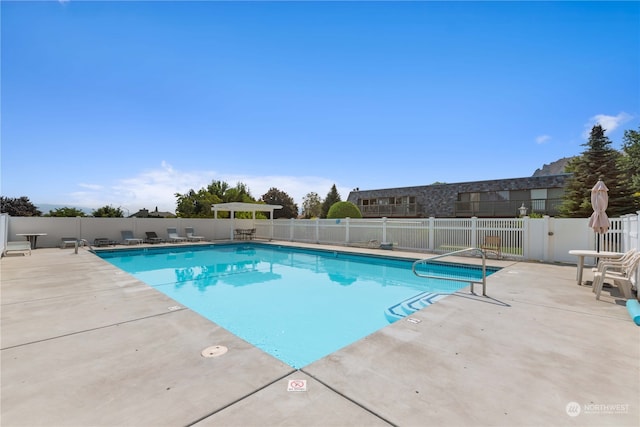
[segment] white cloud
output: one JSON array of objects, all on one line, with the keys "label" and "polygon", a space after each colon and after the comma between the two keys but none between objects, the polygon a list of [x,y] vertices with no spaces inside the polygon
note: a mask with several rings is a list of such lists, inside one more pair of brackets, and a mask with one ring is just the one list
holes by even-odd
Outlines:
[{"label": "white cloud", "polygon": [[259,176],[228,174],[212,171],[193,171],[185,172],[174,169],[170,164],[163,162],[159,168],[146,170],[134,176],[121,179],[114,184],[81,183],[82,190],[71,194],[72,204],[95,209],[107,205],[123,208],[133,214],[143,208],[174,212],[176,205],[175,193],[185,193],[192,189],[197,191],[214,181],[223,181],[233,187],[240,182],[246,185],[254,198],[258,199],[271,188],[276,188],[286,193],[293,198],[298,207],[302,208],[303,197],[312,192],[316,192],[323,199],[335,183],[342,200],[346,200],[351,188],[342,186],[328,178],[307,176]]},{"label": "white cloud", "polygon": [[535,140],[537,144],[544,144],[551,140],[551,136],[544,134],[546,135],[541,135],[537,137],[536,138]]},{"label": "white cloud", "polygon": [[79,183],[78,186],[91,190],[98,191],[103,189],[103,187],[102,185],[92,184],[83,183]]},{"label": "white cloud", "polygon": [[582,135],[584,139],[588,139],[591,131],[594,126],[598,124],[602,126],[608,135],[623,124],[628,122],[632,120],[633,116],[625,112],[620,112],[618,115],[614,116],[603,114],[599,114],[594,116],[590,118],[588,123],[585,125],[585,129]]}]

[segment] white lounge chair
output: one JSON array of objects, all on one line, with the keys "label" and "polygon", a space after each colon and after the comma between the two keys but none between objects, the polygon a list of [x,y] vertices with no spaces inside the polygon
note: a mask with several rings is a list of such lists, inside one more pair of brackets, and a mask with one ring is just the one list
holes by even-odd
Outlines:
[{"label": "white lounge chair", "polygon": [[143,239],[139,238],[135,238],[132,231],[128,230],[123,230],[125,231],[121,231],[122,239],[123,239],[123,243],[128,245],[133,244],[139,244],[143,243]]},{"label": "white lounge chair", "polygon": [[622,262],[603,262],[599,264],[599,271],[594,272],[593,290],[596,294],[596,299],[600,300],[600,296],[605,280],[608,279],[612,280],[627,300],[633,297],[631,292],[633,285],[632,280],[640,262],[640,253],[636,253]]},{"label": "white lounge chair", "polygon": [[176,228],[167,228],[168,238],[169,242],[184,242],[188,239],[187,238],[183,236],[179,236]]},{"label": "white lounge chair", "polygon": [[187,240],[192,241],[201,241],[205,239],[205,237],[203,236],[199,236],[195,235],[195,232],[193,227],[185,227],[185,231]]},{"label": "white lounge chair", "polygon": [[157,233],[152,231],[153,232],[146,232],[146,242],[152,244],[160,243],[164,243],[164,240],[157,235]]},{"label": "white lounge chair", "polygon": [[4,255],[10,252],[22,252],[25,256],[27,251],[31,256],[31,245],[29,241],[8,241],[6,247],[4,251]]},{"label": "white lounge chair", "polygon": [[61,246],[59,246],[63,249],[67,247],[68,246],[75,247],[75,246],[78,241],[78,239],[74,237],[62,237],[61,240]]}]

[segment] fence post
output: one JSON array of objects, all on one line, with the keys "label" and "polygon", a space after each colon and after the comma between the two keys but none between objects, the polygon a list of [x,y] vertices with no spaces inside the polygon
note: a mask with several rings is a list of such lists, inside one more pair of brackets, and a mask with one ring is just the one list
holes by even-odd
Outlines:
[{"label": "fence post", "polygon": [[82,217],[78,216],[76,216],[76,239],[81,239],[83,238],[82,233],[82,221],[83,221]]},{"label": "fence post", "polygon": [[[530,238],[530,225],[531,225],[529,216],[523,216],[522,219],[522,234],[521,239],[522,255],[523,259],[529,259],[531,239]],[[545,238],[543,245],[545,246],[543,249],[543,258],[546,258],[547,254],[547,243]],[[548,222],[548,216],[546,216],[544,228],[547,235],[549,225]]]},{"label": "fence post", "polygon": [[474,216],[475,217],[471,217],[471,238],[470,247],[476,248],[478,247],[477,242],[477,228],[478,218]]},{"label": "fence post", "polygon": [[428,218],[428,245],[427,249],[430,251],[434,251],[435,245],[435,218],[432,216]]},{"label": "fence post", "polygon": [[320,222],[319,218],[316,218],[315,221],[315,240],[316,244],[319,244],[319,237],[320,231],[319,233],[320,226],[319,228]]},{"label": "fence post", "polygon": [[293,241],[294,233],[294,219],[292,218],[290,218],[289,239],[289,241]]},{"label": "fence post", "polygon": [[[630,248],[626,248],[627,251],[631,248],[635,248],[636,250],[640,250],[640,211],[636,211],[635,220],[630,220],[630,225],[634,225],[635,225],[635,230],[630,226],[629,228],[629,232]],[[636,275],[635,279],[636,287],[640,282],[640,267],[636,271]],[[633,213],[631,216],[634,217]]]},{"label": "fence post", "polygon": [[[635,224],[635,231],[632,226],[629,233],[631,242],[630,246],[640,251],[640,211],[637,211],[634,222],[633,220],[631,224]],[[640,270],[639,268],[637,274],[640,275]]]},{"label": "fence post", "polygon": [[630,222],[630,214],[621,217],[622,223],[622,251],[626,251],[630,249],[630,226],[629,228]]},{"label": "fence post", "polygon": [[383,217],[382,219],[383,223],[382,236],[382,243],[388,243],[387,240],[387,217]]},{"label": "fence post", "polygon": [[350,224],[350,217],[346,217],[345,220],[346,224],[345,225],[345,245],[348,245],[350,240],[350,232],[349,228]]}]

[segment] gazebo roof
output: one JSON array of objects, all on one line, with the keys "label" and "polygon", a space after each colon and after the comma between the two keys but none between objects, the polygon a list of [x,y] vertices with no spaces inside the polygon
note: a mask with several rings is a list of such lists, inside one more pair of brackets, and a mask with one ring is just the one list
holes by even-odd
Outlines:
[{"label": "gazebo roof", "polygon": [[226,203],[216,204],[212,205],[212,210],[216,211],[249,212],[254,212],[258,211],[265,212],[272,212],[276,209],[281,209],[284,207],[280,205],[273,205],[253,203],[233,202]]}]

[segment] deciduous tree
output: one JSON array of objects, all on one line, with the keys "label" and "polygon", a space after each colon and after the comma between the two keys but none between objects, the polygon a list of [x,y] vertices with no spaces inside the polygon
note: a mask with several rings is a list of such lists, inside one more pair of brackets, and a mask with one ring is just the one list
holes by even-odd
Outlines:
[{"label": "deciduous tree", "polygon": [[[256,201],[252,196],[247,186],[242,183],[237,183],[235,187],[231,187],[227,182],[215,180],[205,188],[202,188],[197,192],[192,189],[185,194],[175,193],[177,200],[176,215],[180,217],[208,217],[212,218],[214,215],[210,208],[213,204],[237,202],[250,203],[255,203]],[[236,218],[251,218],[253,213],[241,212],[236,212]],[[228,212],[219,212],[218,217],[223,218],[228,217]]]},{"label": "deciduous tree", "polygon": [[85,212],[79,209],[70,207],[61,207],[63,208],[58,208],[51,210],[43,216],[48,217],[86,217]]},{"label": "deciduous tree", "polygon": [[216,195],[209,192],[203,188],[197,192],[190,190],[184,194],[175,193],[177,200],[176,214],[178,217],[191,218],[213,218],[214,215],[211,208],[212,204],[220,203],[221,199]]},{"label": "deciduous tree", "polygon": [[283,218],[297,218],[298,214],[298,206],[294,202],[294,201],[287,193],[272,187],[260,199],[267,204],[284,206],[282,209],[274,210],[274,219]]},{"label": "deciduous tree", "polygon": [[322,201],[318,194],[314,192],[309,192],[303,199],[302,213],[304,218],[308,219],[313,218],[319,218],[322,213]]},{"label": "deciduous tree", "polygon": [[92,212],[92,217],[114,217],[121,218],[124,216],[122,211],[120,207],[116,208],[110,205],[106,205],[97,209]]}]

